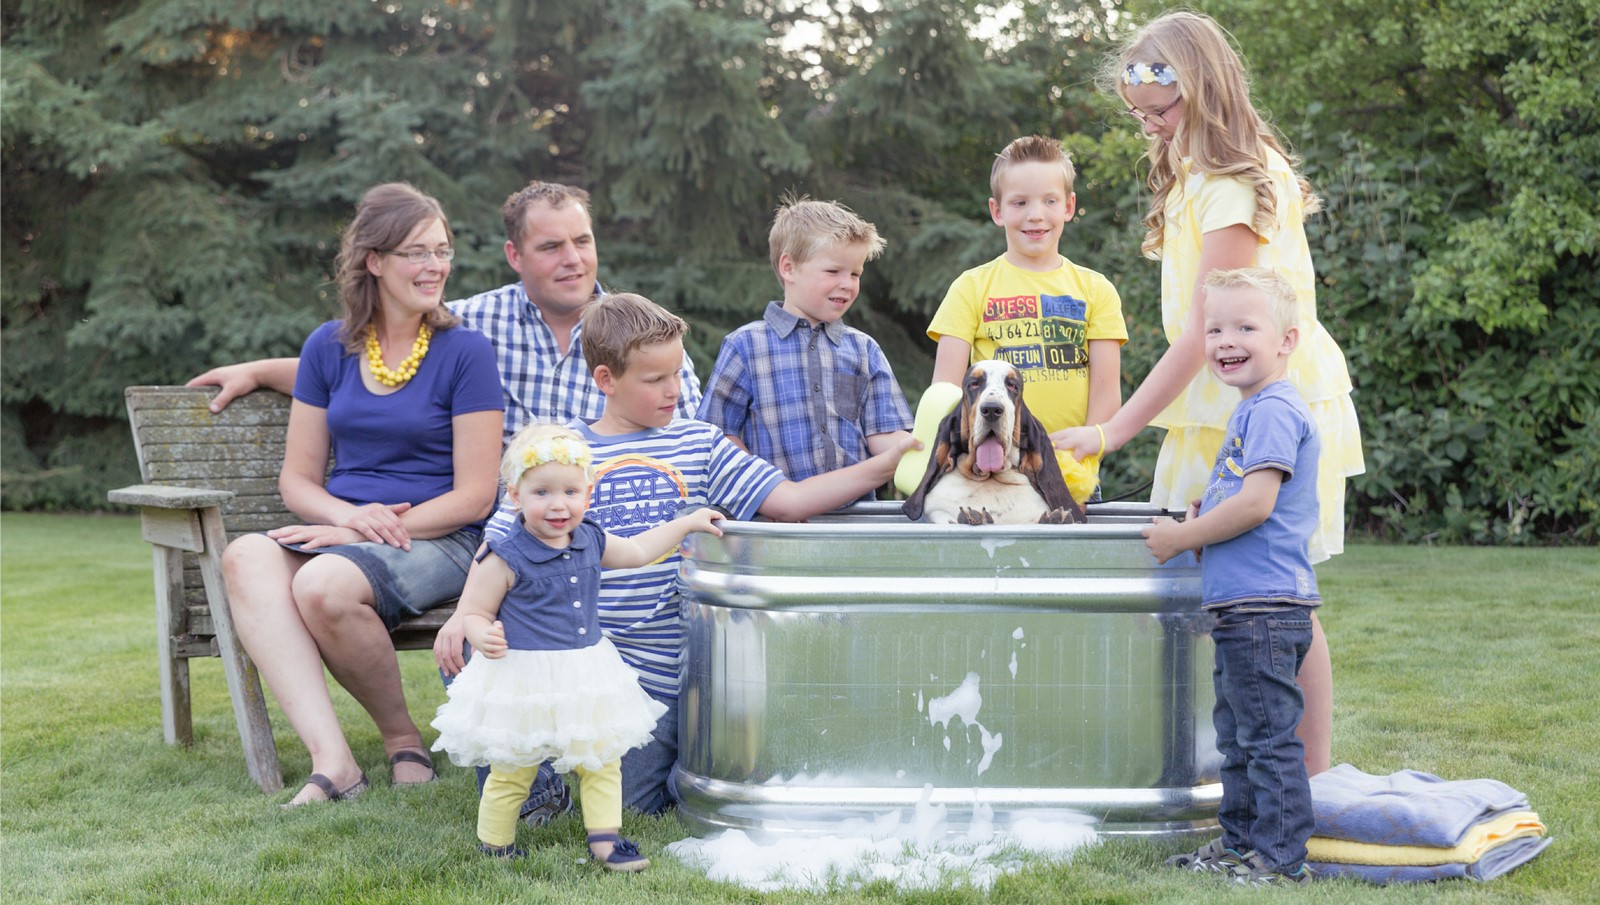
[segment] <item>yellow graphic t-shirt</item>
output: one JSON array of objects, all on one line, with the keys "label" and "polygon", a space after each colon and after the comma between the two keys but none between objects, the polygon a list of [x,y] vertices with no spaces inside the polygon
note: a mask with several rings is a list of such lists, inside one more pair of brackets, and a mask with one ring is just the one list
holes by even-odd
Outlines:
[{"label": "yellow graphic t-shirt", "polygon": [[1085,424],[1088,400],[1088,341],[1106,339],[1125,343],[1128,336],[1117,291],[1104,276],[1063,259],[1060,268],[1045,272],[1026,271],[1009,264],[1003,256],[966,272],[955,280],[926,332],[935,341],[947,335],[972,343],[972,362],[998,358],[1016,366],[1024,379],[1024,402],[1048,432]]}]

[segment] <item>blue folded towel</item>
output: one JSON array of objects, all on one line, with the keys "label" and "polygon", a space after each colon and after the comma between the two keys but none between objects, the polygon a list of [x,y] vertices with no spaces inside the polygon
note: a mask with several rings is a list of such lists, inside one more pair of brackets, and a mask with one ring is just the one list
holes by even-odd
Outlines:
[{"label": "blue folded towel", "polygon": [[1463,878],[1481,882],[1491,880],[1533,859],[1551,843],[1552,839],[1539,837],[1523,837],[1508,841],[1487,851],[1474,863],[1455,862],[1424,866],[1397,866],[1307,862],[1320,877],[1349,877],[1380,885],[1395,883],[1416,883]]},{"label": "blue folded towel", "polygon": [[1310,778],[1315,835],[1375,844],[1454,847],[1472,825],[1509,810],[1529,808],[1525,795],[1501,782],[1489,779],[1448,781],[1424,772],[1405,770],[1385,776],[1371,776],[1345,763]]}]

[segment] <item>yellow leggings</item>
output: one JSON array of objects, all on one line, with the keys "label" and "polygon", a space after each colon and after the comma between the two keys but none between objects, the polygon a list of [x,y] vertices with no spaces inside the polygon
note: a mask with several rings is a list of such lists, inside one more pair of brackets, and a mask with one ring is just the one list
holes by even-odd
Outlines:
[{"label": "yellow leggings", "polygon": [[[521,805],[526,799],[538,765],[523,767],[492,764],[481,795],[478,819],[478,838],[486,844],[497,848],[515,843],[516,825]],[[612,760],[597,771],[578,766],[574,771],[580,778],[579,796],[586,830],[611,829],[620,827],[622,806],[620,760]]]}]

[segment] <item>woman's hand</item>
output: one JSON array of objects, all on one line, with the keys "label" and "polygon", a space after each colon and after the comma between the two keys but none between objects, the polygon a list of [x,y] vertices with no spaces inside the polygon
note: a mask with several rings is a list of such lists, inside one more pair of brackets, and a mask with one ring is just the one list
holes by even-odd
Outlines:
[{"label": "woman's hand", "polygon": [[1070,452],[1079,462],[1088,456],[1101,454],[1106,451],[1099,431],[1092,426],[1082,426],[1061,429],[1049,435],[1055,450]]},{"label": "woman's hand", "polygon": [[267,536],[282,543],[301,545],[303,549],[309,550],[338,545],[360,543],[368,541],[361,533],[353,529],[327,525],[290,525],[268,531]]},{"label": "woman's hand", "polygon": [[339,521],[339,526],[353,529],[372,542],[388,544],[406,551],[410,551],[410,536],[399,516],[411,508],[411,503],[404,502],[395,504],[384,504],[372,503],[358,507]]}]

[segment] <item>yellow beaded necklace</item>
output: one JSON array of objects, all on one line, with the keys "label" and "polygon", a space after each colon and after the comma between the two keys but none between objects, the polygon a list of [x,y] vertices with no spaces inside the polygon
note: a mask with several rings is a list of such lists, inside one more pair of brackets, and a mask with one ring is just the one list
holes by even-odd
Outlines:
[{"label": "yellow beaded necklace", "polygon": [[369,325],[367,329],[366,353],[370,371],[375,380],[388,387],[395,388],[403,385],[416,375],[419,364],[427,354],[433,330],[424,323],[420,328],[409,355],[402,361],[398,367],[392,370],[385,365],[375,326]]}]

